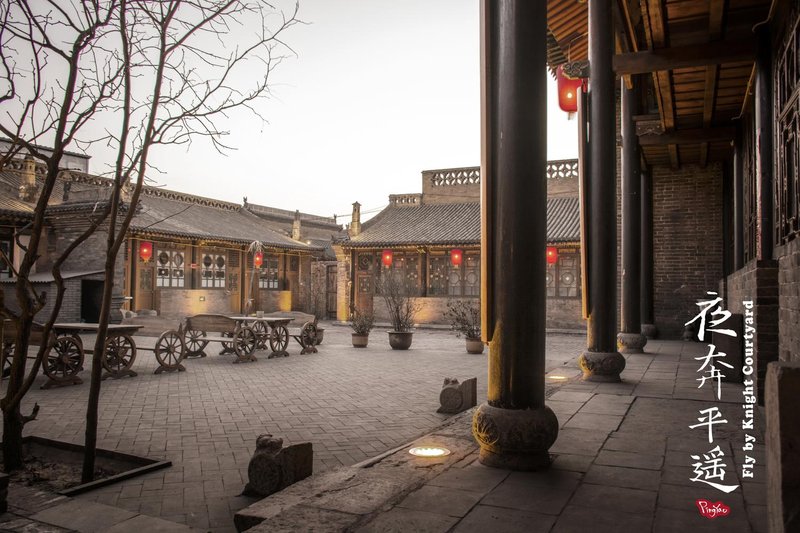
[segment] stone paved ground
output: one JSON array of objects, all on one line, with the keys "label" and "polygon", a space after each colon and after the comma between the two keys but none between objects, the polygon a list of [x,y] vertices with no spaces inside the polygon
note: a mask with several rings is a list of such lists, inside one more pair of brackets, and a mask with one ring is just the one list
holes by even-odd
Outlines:
[{"label": "stone paved ground", "polygon": [[[340,469],[302,481],[237,513],[237,521],[254,533],[288,533],[296,531],[354,531],[358,533],[432,533],[682,533],[761,533],[767,531],[763,409],[756,410],[754,428],[743,431],[743,384],[722,383],[721,398],[715,398],[708,383],[698,390],[698,370],[708,345],[675,341],[650,341],[646,353],[626,356],[627,364],[620,383],[569,381],[548,397],[547,404],[557,413],[560,431],[550,451],[555,461],[550,469],[537,472],[513,472],[485,467],[478,462],[478,449],[470,430],[470,413],[464,413],[413,444],[443,445],[453,453],[439,458],[414,458],[405,447],[360,467]],[[691,429],[703,409],[718,407],[727,423],[714,426],[713,443],[708,442],[707,427]],[[718,502],[728,509],[712,519],[699,513]],[[702,483],[700,479],[734,486],[728,494]],[[745,432],[756,439],[752,450],[744,451]],[[755,461],[752,478],[743,474],[750,459]]]},{"label": "stone paved ground", "polygon": [[[238,496],[246,481],[247,466],[258,434],[269,433],[283,437],[286,444],[308,441],[314,444],[315,472],[355,463],[407,442],[433,429],[448,417],[436,413],[441,382],[446,375],[463,379],[478,376],[478,401],[486,397],[486,356],[465,354],[462,341],[448,331],[417,331],[411,351],[392,352],[384,331],[373,331],[368,349],[358,350],[350,345],[350,329],[328,325],[320,353],[300,356],[297,344],[290,347],[292,357],[268,360],[264,352],[257,363],[233,365],[233,356],[218,356],[217,344],[210,347],[207,358],[188,360],[186,373],[152,375],[157,362],[151,352],[141,351],[134,366],[139,377],[103,382],[99,437],[99,447],[173,461],[171,468],[80,496],[89,500],[214,531],[233,531],[232,514],[254,500]],[[36,401],[42,406],[38,420],[26,426],[26,433],[83,443],[87,384],[50,390],[37,389],[44,380],[41,376],[22,406],[27,413]],[[574,375],[576,358],[586,344],[581,336],[555,335],[548,338],[548,371],[563,368]],[[138,337],[139,346],[153,346],[154,338]]]}]

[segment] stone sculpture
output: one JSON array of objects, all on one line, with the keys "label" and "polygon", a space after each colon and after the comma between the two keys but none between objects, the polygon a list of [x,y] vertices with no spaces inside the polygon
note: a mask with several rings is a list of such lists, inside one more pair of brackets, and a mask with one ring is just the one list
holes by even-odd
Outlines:
[{"label": "stone sculpture", "polygon": [[283,448],[283,439],[275,437],[269,434],[262,434],[257,439],[256,443],[257,447],[248,465],[248,481],[243,492],[244,495],[265,497],[289,486],[298,481],[310,476],[313,472],[313,449],[311,443],[303,443]]},{"label": "stone sculpture", "polygon": [[477,378],[468,379],[461,383],[456,378],[445,378],[439,399],[441,405],[437,412],[455,414],[475,406],[477,401]]}]

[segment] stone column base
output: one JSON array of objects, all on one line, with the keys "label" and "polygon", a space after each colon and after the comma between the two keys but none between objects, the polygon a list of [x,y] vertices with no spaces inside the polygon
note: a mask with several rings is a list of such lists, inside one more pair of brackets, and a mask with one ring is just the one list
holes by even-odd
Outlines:
[{"label": "stone column base", "polygon": [[479,461],[486,466],[525,471],[541,470],[549,467],[551,460],[548,450],[556,440],[559,427],[557,417],[547,405],[537,409],[505,409],[493,407],[484,402],[474,413],[472,427],[473,435],[480,445]]},{"label": "stone column base", "polygon": [[582,379],[586,381],[605,382],[617,382],[621,381],[620,375],[625,367],[625,358],[618,352],[599,352],[585,351],[579,358],[579,366],[583,371],[583,375]]},{"label": "stone column base", "polygon": [[632,353],[639,354],[644,352],[643,349],[647,342],[647,337],[642,334],[636,333],[631,333],[619,332],[617,338],[617,345],[620,353]]},{"label": "stone column base", "polygon": [[658,336],[658,331],[657,327],[653,324],[641,324],[641,333],[647,337],[647,339],[656,339]]}]

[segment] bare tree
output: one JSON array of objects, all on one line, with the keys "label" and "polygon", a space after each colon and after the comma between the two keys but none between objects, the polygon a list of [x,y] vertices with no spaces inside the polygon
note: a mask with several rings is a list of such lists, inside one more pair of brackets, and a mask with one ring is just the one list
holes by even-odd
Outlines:
[{"label": "bare tree", "polygon": [[[63,150],[73,142],[85,149],[102,142],[116,150],[108,201],[93,225],[94,231],[102,222],[106,235],[105,279],[97,339],[93,351],[87,418],[83,481],[93,479],[102,360],[110,314],[117,256],[125,241],[150,167],[148,160],[152,149],[160,145],[186,145],[199,135],[208,139],[219,152],[226,149],[222,124],[232,111],[242,107],[263,121],[254,102],[269,95],[269,75],[290,50],[282,40],[283,33],[297,22],[297,3],[293,3],[287,14],[264,0],[134,0],[84,1],[81,5],[53,0],[36,5],[42,11],[34,11],[27,2],[12,2],[0,17],[6,23],[0,33],[6,92],[1,98],[15,102],[16,114],[3,116],[0,131],[11,139],[16,150],[22,148],[47,164],[48,171],[30,232],[42,235],[45,209],[57,177]],[[5,437],[11,432],[20,436],[25,420],[19,413],[19,402],[32,384],[46,348],[41,347],[30,373],[25,378],[25,357],[32,318],[41,305],[28,280],[38,245],[32,238],[18,274],[17,294],[22,310],[8,393],[2,401]],[[21,446],[7,446],[4,437],[5,469],[19,468],[21,462]],[[53,58],[62,59],[69,73],[66,83],[59,83],[48,69]],[[24,72],[13,58],[14,48],[27,46],[32,63]],[[105,127],[103,135],[79,135],[82,127],[101,120]],[[35,146],[44,139],[53,144],[50,156]],[[38,122],[37,106],[56,118]],[[25,97],[16,88],[23,80],[31,87]],[[49,333],[58,311],[57,307],[47,322],[45,334]],[[43,98],[43,94],[64,94],[62,99]],[[62,34],[74,34],[70,42],[63,39]],[[20,459],[9,462],[10,455]]]}]

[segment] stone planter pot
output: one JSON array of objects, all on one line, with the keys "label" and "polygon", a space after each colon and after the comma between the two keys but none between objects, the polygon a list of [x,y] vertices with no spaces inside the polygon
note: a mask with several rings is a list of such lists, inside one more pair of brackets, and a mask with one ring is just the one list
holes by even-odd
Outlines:
[{"label": "stone planter pot", "polygon": [[481,354],[484,350],[484,346],[483,342],[479,339],[474,339],[466,338],[466,351],[470,354]]},{"label": "stone planter pot", "polygon": [[389,342],[392,349],[399,350],[408,350],[412,343],[412,338],[413,332],[403,332],[391,331],[388,332],[389,338]]},{"label": "stone planter pot", "polygon": [[361,335],[354,333],[352,335],[352,341],[353,347],[358,348],[363,348],[367,347],[369,335]]},{"label": "stone planter pot", "polygon": [[315,345],[319,345],[322,343],[324,335],[324,328],[317,328],[317,335],[315,341]]}]

